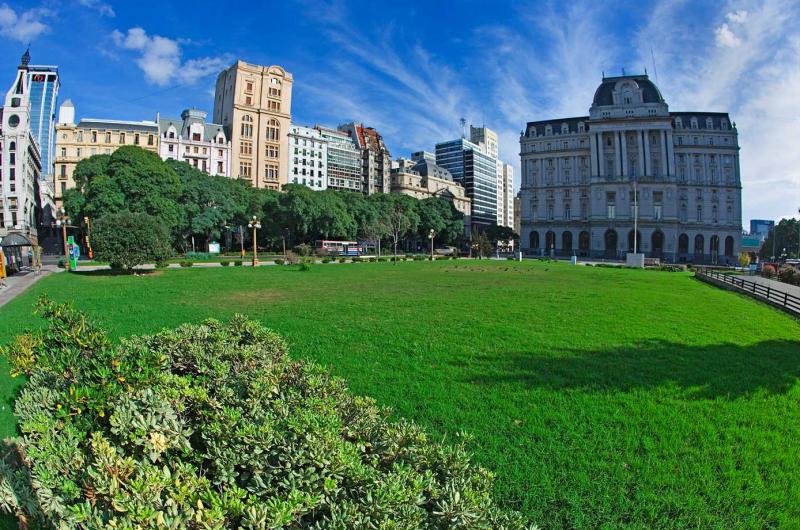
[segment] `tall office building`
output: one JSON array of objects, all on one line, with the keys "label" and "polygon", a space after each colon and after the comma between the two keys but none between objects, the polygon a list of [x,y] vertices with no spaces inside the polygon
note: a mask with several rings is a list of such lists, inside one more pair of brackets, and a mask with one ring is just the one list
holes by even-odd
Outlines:
[{"label": "tall office building", "polygon": [[530,253],[618,258],[635,249],[649,256],[683,262],[706,263],[736,263],[741,237],[741,185],[737,128],[726,112],[672,112],[656,86],[646,75],[625,75],[618,77],[604,77],[595,92],[588,116],[529,122],[520,139],[522,182],[519,196],[521,204],[521,247]]},{"label": "tall office building", "polygon": [[513,183],[513,167],[510,165],[498,160],[497,167],[497,225],[513,228],[514,224],[514,206]]},{"label": "tall office building", "polygon": [[328,159],[328,140],[323,137],[319,129],[301,126],[293,124],[290,129],[288,143],[289,150],[288,183],[303,185],[315,190],[323,190],[328,188],[328,177],[327,173]]},{"label": "tall office building", "polygon": [[375,193],[388,193],[390,189],[391,169],[391,155],[382,137],[377,130],[371,127],[365,127],[362,123],[353,122],[346,124],[340,125],[338,129],[351,135],[353,142],[360,148],[362,160],[362,192],[366,195],[371,195]]},{"label": "tall office building", "polygon": [[31,94],[28,73],[30,54],[26,51],[17,70],[15,80],[5,96],[2,112],[2,123],[0,131],[0,219],[0,238],[6,237],[10,234],[18,234],[37,244],[37,219],[40,206],[39,189],[42,168],[39,150],[31,129]]},{"label": "tall office building", "polygon": [[361,151],[348,133],[316,125],[315,129],[319,131],[322,139],[327,142],[327,172],[328,178],[327,185],[329,189],[358,192],[362,192],[362,174]]},{"label": "tall office building", "polygon": [[470,124],[470,139],[474,144],[479,145],[487,154],[499,160],[499,144],[496,132],[486,127],[475,127]]},{"label": "tall office building", "polygon": [[464,138],[438,143],[435,148],[436,164],[450,172],[454,180],[464,186],[467,196],[471,201],[471,207],[472,211],[471,220],[473,227],[479,228],[497,224],[497,159],[488,154],[483,147]]},{"label": "tall office building", "polygon": [[222,125],[232,144],[232,175],[250,181],[254,187],[279,190],[287,181],[288,171],[288,135],[291,124],[291,102],[293,77],[280,66],[260,66],[239,61],[219,74],[216,85],[213,121]]},{"label": "tall office building", "polygon": [[28,83],[30,92],[31,118],[31,131],[39,147],[42,163],[42,179],[52,180],[55,155],[54,151],[55,135],[55,116],[60,80],[57,66],[31,65],[28,68]]}]

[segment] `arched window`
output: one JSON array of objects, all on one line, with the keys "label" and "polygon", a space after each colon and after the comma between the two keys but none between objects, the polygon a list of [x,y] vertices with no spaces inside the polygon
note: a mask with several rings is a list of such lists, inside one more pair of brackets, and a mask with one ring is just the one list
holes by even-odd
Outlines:
[{"label": "arched window", "polygon": [[728,256],[733,256],[734,254],[734,238],[731,236],[727,236],[725,240],[725,255]]},{"label": "arched window", "polygon": [[654,257],[661,257],[663,253],[664,239],[664,233],[660,230],[656,230],[652,233],[651,240],[651,252]]},{"label": "arched window", "polygon": [[241,136],[244,138],[252,138],[253,132],[253,124],[252,126],[253,121],[252,117],[248,115],[244,115],[242,119],[241,130]]},{"label": "arched window", "polygon": [[618,236],[616,231],[612,229],[608,229],[605,233],[604,237],[605,245],[605,252],[607,257],[617,257],[617,252]]},{"label": "arched window", "polygon": [[694,255],[702,258],[704,251],[704,238],[701,234],[697,234],[695,238],[694,245]]},{"label": "arched window", "polygon": [[[634,249],[634,231],[630,230],[628,234],[628,251],[633,253]],[[636,231],[636,249],[637,253],[642,253],[641,238],[641,232]]]},{"label": "arched window", "polygon": [[548,252],[555,250],[555,234],[553,231],[549,231],[546,233],[545,248]]},{"label": "arched window", "polygon": [[679,116],[675,121],[675,125],[677,129],[682,129],[683,127],[682,119]]},{"label": "arched window", "polygon": [[530,249],[538,249],[539,247],[539,235],[537,231],[532,231],[529,236],[529,239]]},{"label": "arched window", "polygon": [[571,253],[573,246],[573,241],[572,234],[569,230],[562,233],[562,249],[565,254]]},{"label": "arched window", "polygon": [[688,235],[684,233],[679,236],[678,243],[678,254],[688,254],[689,240]]},{"label": "arched window", "polygon": [[266,140],[273,142],[278,142],[280,137],[280,125],[277,119],[270,119],[267,126],[266,133]]},{"label": "arched window", "polygon": [[13,140],[9,145],[9,150],[11,151],[15,151],[16,149],[16,144]]}]

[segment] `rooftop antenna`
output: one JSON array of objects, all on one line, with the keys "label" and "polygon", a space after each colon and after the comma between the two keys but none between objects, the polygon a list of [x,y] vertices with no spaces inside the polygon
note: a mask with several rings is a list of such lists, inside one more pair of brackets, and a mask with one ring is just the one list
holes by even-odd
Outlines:
[{"label": "rooftop antenna", "polygon": [[658,77],[654,52],[652,46],[651,47],[651,58],[653,66],[654,73],[656,81],[657,85],[658,83]]},{"label": "rooftop antenna", "polygon": [[622,66],[622,76],[625,76],[626,75],[625,70],[624,66],[623,68]]},{"label": "rooftop antenna", "polygon": [[460,122],[462,130],[462,138],[466,138],[466,121],[464,117],[460,118]]}]

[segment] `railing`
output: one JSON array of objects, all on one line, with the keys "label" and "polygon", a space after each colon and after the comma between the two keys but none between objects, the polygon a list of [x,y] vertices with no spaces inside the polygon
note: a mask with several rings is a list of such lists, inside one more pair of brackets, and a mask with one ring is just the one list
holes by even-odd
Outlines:
[{"label": "railing", "polygon": [[800,297],[792,294],[788,293],[789,283],[786,290],[779,289],[774,287],[749,280],[742,276],[724,273],[715,270],[704,268],[697,268],[695,273],[699,276],[705,276],[735,287],[744,292],[756,297],[764,300],[796,315],[800,315]]}]

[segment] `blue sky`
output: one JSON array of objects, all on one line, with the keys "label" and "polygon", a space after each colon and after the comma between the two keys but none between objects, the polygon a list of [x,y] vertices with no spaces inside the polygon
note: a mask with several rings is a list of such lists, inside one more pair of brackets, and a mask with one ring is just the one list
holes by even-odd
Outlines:
[{"label": "blue sky", "polygon": [[332,125],[356,119],[376,128],[384,135],[394,156],[406,156],[415,149],[432,149],[435,142],[459,136],[459,118],[493,128],[500,134],[501,158],[514,165],[519,185],[518,136],[527,121],[585,115],[601,76],[647,71],[655,78],[672,110],[728,111],[739,127],[744,188],[743,219],[794,216],[800,203],[800,8],[799,0],[622,1],[609,8],[605,2],[577,0],[570,2],[322,2],[294,0],[271,2],[120,2],[97,0],[0,1],[0,68],[10,85],[21,54],[30,41],[33,64],[59,64],[62,77],[61,100],[72,98],[79,118],[154,119],[156,112],[176,118],[185,107],[197,107],[211,112],[214,81],[219,70],[237,58],[259,64],[280,64],[294,74],[293,122]]}]

